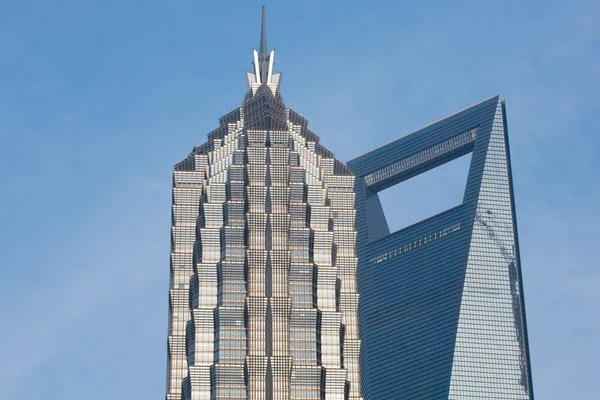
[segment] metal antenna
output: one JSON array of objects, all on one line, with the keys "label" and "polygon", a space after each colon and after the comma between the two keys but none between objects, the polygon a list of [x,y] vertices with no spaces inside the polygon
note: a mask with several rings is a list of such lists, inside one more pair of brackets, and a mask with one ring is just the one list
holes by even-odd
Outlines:
[{"label": "metal antenna", "polygon": [[261,36],[260,37],[260,46],[259,53],[261,60],[265,60],[268,56],[267,32],[266,27],[266,10],[264,4],[262,7]]}]

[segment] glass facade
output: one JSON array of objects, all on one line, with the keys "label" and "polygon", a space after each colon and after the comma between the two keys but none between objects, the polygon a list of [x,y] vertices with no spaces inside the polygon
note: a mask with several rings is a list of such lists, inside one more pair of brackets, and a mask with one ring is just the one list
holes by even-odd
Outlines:
[{"label": "glass facade", "polygon": [[[223,116],[205,144],[197,147],[174,168],[172,214],[167,379],[167,400],[253,399],[269,400],[500,399],[533,399],[504,100],[496,96],[343,164],[324,148],[303,117],[286,107],[279,92],[281,73],[273,71],[275,51],[268,51],[264,6],[259,50],[253,51],[253,71],[246,72],[247,92],[242,106]],[[377,193],[399,183],[471,152],[472,159],[462,204],[391,234]]]},{"label": "glass facade", "polygon": [[243,105],[220,119],[220,127],[208,135],[208,142],[194,149],[186,159],[175,166],[173,185],[173,212],[167,386],[167,399],[306,399],[361,400],[359,358],[357,272],[354,178],[349,169],[319,144],[319,138],[309,130],[305,119],[285,106],[279,92],[280,74],[273,72],[274,51],[267,52],[266,29],[263,10],[260,50],[254,52],[254,72],[246,73],[248,89]]},{"label": "glass facade", "polygon": [[[362,347],[361,366],[364,399],[533,399],[510,163],[504,100],[496,96],[350,161],[348,165],[356,176],[358,279],[361,301],[359,310]],[[470,152],[473,154],[462,204],[391,234],[378,198],[378,192]]]}]

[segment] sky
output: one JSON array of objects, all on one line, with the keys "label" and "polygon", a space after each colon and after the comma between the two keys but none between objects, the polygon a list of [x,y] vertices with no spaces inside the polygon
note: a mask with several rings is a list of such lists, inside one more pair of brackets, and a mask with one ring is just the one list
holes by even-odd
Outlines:
[{"label": "sky", "polygon": [[[139,399],[165,398],[166,350],[172,167],[217,127],[220,115],[241,105],[245,91],[243,71],[251,69],[252,48],[259,46],[260,6],[266,4],[270,47],[276,47],[275,69],[283,71],[282,94],[287,105],[304,115],[323,144],[344,161],[498,93],[506,100],[534,388],[538,399],[596,399],[600,364],[600,272],[596,251],[600,238],[599,131],[595,122],[600,108],[600,3],[596,1],[423,1],[311,1],[293,2],[271,1],[41,1],[0,2],[0,398],[57,399]],[[460,203],[468,164],[461,159],[449,167],[384,192],[381,196],[394,230]]]}]

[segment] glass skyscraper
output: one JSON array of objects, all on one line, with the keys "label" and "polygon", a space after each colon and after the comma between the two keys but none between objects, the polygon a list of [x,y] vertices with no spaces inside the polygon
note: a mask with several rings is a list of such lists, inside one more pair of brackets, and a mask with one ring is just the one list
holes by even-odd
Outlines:
[{"label": "glass skyscraper", "polygon": [[[505,103],[498,95],[349,161],[348,165],[356,176],[358,252],[359,259],[358,280],[360,295],[360,334],[363,344],[361,359],[364,398],[372,400],[397,399],[533,399],[518,242],[508,140]],[[462,204],[398,231],[390,234],[377,193],[383,190],[471,152],[472,156]]]},{"label": "glass skyscraper", "polygon": [[[303,117],[286,107],[280,94],[281,73],[273,71],[275,51],[268,51],[264,6],[259,50],[253,50],[253,71],[246,72],[247,90],[242,106],[219,118],[219,127],[174,168],[171,243],[167,377],[167,400],[253,399],[369,400],[402,399],[533,399],[504,101],[496,96],[343,164],[324,148]],[[377,193],[472,151],[472,159],[463,201],[456,207],[391,234]]]},{"label": "glass skyscraper", "polygon": [[332,153],[319,144],[319,138],[309,130],[305,119],[285,106],[279,91],[281,74],[273,71],[274,51],[268,52],[264,8],[260,48],[254,51],[254,71],[246,73],[248,89],[243,105],[220,119],[220,127],[208,135],[208,142],[194,149],[187,158],[175,166],[173,184],[173,213],[169,317],[167,399],[332,399],[361,399],[359,364],[358,309],[354,178],[347,167],[335,159]]}]

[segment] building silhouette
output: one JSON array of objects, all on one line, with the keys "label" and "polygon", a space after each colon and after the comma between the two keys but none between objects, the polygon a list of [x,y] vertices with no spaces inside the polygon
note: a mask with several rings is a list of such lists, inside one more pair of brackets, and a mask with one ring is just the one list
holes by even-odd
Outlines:
[{"label": "building silhouette", "polygon": [[[533,399],[506,117],[505,103],[498,95],[342,164],[319,143],[319,138],[307,128],[307,120],[285,106],[280,93],[281,73],[274,71],[274,50],[268,51],[264,6],[259,49],[253,51],[253,71],[246,72],[247,90],[242,106],[219,118],[219,127],[174,168],[168,332],[167,399],[324,399],[331,400],[444,399]],[[473,154],[462,204],[391,234],[377,193],[381,191],[469,153]]]},{"label": "building silhouette", "polygon": [[[348,165],[356,176],[358,251],[359,260],[358,279],[360,295],[360,333],[363,344],[361,358],[364,399],[533,399],[510,159],[505,104],[497,95],[478,104],[349,161]],[[462,204],[391,234],[388,227],[377,193],[471,152],[472,156]]]}]

